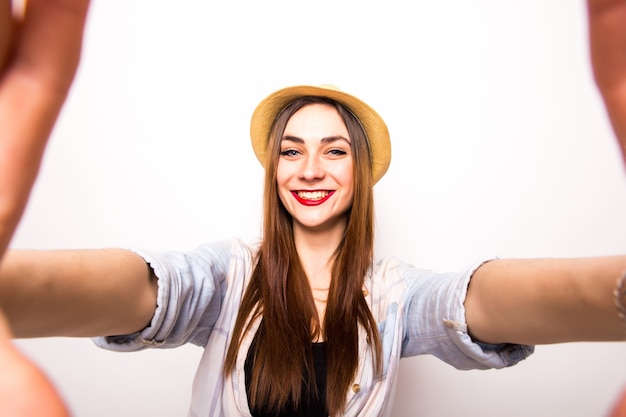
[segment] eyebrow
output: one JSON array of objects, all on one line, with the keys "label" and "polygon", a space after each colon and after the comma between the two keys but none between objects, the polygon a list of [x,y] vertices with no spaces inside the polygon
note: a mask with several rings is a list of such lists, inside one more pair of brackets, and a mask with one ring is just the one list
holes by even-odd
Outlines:
[{"label": "eyebrow", "polygon": [[[333,136],[323,137],[320,141],[320,142],[325,144],[327,143],[331,143],[342,140],[350,144],[350,143],[349,139],[339,135],[335,135],[337,136]],[[298,137],[289,135],[285,135],[284,137],[283,135],[282,141],[289,141],[302,144],[305,143],[303,139]]]}]

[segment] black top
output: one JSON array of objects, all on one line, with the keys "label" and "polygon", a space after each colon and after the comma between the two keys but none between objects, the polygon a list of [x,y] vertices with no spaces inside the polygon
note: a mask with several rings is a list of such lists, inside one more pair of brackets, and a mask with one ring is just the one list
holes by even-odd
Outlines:
[{"label": "black top", "polygon": [[[297,410],[290,401],[285,410],[278,414],[270,414],[261,409],[250,410],[253,417],[327,417],[328,413],[326,410],[326,394],[325,396],[326,384],[327,363],[326,354],[326,343],[321,343],[312,343],[313,361],[317,391],[320,395],[316,395],[314,390],[307,383],[303,382],[300,406]],[[245,381],[248,403],[250,403],[250,379],[252,371],[254,356],[255,339],[248,352],[245,363]],[[304,381],[308,380],[305,375]]]}]

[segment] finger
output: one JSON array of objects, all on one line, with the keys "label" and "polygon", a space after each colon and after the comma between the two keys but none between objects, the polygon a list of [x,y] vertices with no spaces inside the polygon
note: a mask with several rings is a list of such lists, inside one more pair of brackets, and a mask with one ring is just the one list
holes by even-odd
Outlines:
[{"label": "finger", "polygon": [[78,65],[82,43],[82,38],[89,2],[85,0],[29,0],[15,49],[0,82],[0,257],[5,250],[25,207],[38,171],[45,146],[66,97]]},{"label": "finger", "polygon": [[65,94],[73,79],[80,57],[83,33],[89,4],[89,0],[30,0],[26,6],[25,15],[17,52],[14,58],[13,64],[16,74],[22,77],[30,78],[31,82],[41,83],[48,89],[56,89],[60,94]]},{"label": "finger", "polygon": [[[65,99],[77,69],[80,57],[84,29],[89,2],[88,0],[30,0],[27,5],[16,48],[0,85],[0,140],[14,153],[19,152],[25,156],[38,157],[38,151],[44,150],[41,146],[47,139]],[[12,156],[19,157],[19,153]]]},{"label": "finger", "polygon": [[34,365],[24,354],[17,349],[11,339],[12,335],[5,317],[0,310],[0,367],[3,371],[0,375],[0,414],[4,416],[31,416],[70,417],[69,409],[51,381],[45,373]]},{"label": "finger", "polygon": [[626,167],[626,3],[622,0],[588,0],[589,38],[590,53],[593,72],[596,84],[601,94],[623,158]]},{"label": "finger", "polygon": [[594,74],[597,83],[602,91],[624,88],[626,79],[624,75],[626,70],[626,3],[620,0],[588,0],[589,26],[589,42]]},{"label": "finger", "polygon": [[626,417],[626,388],[625,388],[621,395],[617,400],[613,408],[609,417]]},{"label": "finger", "polygon": [[11,41],[12,43],[12,35],[13,21],[12,17],[11,4],[10,0],[0,0],[0,75],[3,72],[10,49]]}]

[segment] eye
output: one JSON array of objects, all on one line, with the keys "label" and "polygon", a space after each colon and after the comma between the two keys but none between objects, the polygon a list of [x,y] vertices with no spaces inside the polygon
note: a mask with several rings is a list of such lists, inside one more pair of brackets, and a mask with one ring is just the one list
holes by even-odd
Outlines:
[{"label": "eye", "polygon": [[339,157],[347,155],[349,153],[345,150],[340,148],[332,148],[327,151],[327,154],[334,157]]},{"label": "eye", "polygon": [[286,150],[281,150],[280,154],[281,156],[290,157],[296,157],[300,154],[299,153],[297,150],[293,149],[284,149]]}]

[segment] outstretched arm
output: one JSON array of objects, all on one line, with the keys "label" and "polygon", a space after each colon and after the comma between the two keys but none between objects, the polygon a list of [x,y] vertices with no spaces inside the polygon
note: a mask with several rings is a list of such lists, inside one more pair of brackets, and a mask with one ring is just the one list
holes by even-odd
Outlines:
[{"label": "outstretched arm", "polygon": [[55,251],[9,250],[0,266],[0,303],[16,337],[36,337],[63,336],[82,337],[127,334],[142,330],[149,324],[156,308],[157,282],[150,269],[141,257],[130,251],[119,249],[103,249],[99,250],[59,250]]},{"label": "outstretched arm", "polygon": [[626,269],[626,255],[594,258],[560,259],[494,260],[483,265],[475,272],[470,284],[465,304],[468,327],[473,337],[481,341],[495,344],[502,343],[541,344],[580,341],[609,341],[626,340],[626,326],[618,315],[613,293],[618,279]]},{"label": "outstretched arm", "polygon": [[622,0],[588,0],[589,41],[592,66],[596,83],[604,101],[606,109],[619,144],[623,160],[626,165],[626,3]]}]

